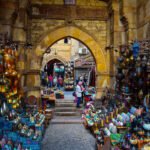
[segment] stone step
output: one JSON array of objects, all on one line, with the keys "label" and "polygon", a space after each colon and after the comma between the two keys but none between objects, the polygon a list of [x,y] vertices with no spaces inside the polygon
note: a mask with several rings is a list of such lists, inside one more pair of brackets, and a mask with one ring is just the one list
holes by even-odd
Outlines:
[{"label": "stone step", "polygon": [[74,103],[57,103],[56,102],[55,107],[75,107],[77,105]]},{"label": "stone step", "polygon": [[79,119],[52,119],[51,122],[51,124],[82,124],[83,122],[83,120]]},{"label": "stone step", "polygon": [[78,112],[55,112],[55,115],[58,116],[80,116],[80,113]]},{"label": "stone step", "polygon": [[74,103],[74,101],[72,100],[62,100],[60,101],[56,100],[55,103]]},{"label": "stone step", "polygon": [[74,112],[78,109],[75,107],[56,107],[55,110],[55,112]]}]

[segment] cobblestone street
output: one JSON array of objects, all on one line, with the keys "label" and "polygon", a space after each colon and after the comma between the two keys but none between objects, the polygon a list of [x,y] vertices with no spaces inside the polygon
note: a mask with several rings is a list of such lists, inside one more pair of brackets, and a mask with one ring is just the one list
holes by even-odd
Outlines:
[{"label": "cobblestone street", "polygon": [[95,148],[95,138],[90,134],[88,130],[86,130],[82,124],[50,124],[46,131],[42,144],[42,150],[94,150]]}]

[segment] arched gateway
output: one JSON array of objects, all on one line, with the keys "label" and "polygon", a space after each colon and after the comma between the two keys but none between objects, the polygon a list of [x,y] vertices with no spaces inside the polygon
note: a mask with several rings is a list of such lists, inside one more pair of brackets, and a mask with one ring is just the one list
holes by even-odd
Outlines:
[{"label": "arched gateway", "polygon": [[[106,84],[107,83],[109,87],[110,79],[109,72],[108,65],[109,67],[108,61],[106,56],[106,52],[102,49],[100,43],[97,42],[91,35],[84,31],[76,27],[72,26],[64,26],[66,27],[61,27],[54,30],[48,33],[40,39],[38,45],[34,48],[37,58],[42,60],[43,53],[44,53],[47,48],[51,46],[56,42],[59,40],[64,38],[65,37],[71,37],[76,39],[80,41],[88,47],[92,54],[95,60],[96,66],[96,83],[97,93],[97,97],[98,99],[101,95],[101,91],[103,90],[104,84]],[[42,66],[42,61],[36,66],[36,69],[40,69]],[[32,60],[36,59],[36,57],[33,57]]]}]

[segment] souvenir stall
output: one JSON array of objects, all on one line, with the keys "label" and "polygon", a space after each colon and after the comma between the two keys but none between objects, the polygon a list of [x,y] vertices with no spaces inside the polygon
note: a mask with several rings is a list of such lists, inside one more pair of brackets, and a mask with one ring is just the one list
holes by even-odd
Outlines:
[{"label": "souvenir stall", "polygon": [[57,99],[64,99],[64,92],[61,90],[57,90],[55,93],[56,100]]},{"label": "souvenir stall", "polygon": [[64,73],[65,71],[64,64],[60,63],[55,63],[54,66],[54,71],[53,75],[57,75],[57,77],[62,76],[60,77],[64,78]]},{"label": "souvenir stall", "polygon": [[40,150],[41,148],[41,142],[43,135],[44,131],[44,127],[45,115],[39,112],[38,112],[37,108],[35,109],[30,109],[30,111],[26,111],[25,105],[22,103],[23,97],[19,84],[20,76],[16,70],[16,65],[18,53],[16,44],[9,42],[10,43],[3,44],[1,45],[0,50],[0,149],[4,150],[5,149],[10,150],[14,149],[25,150],[23,149],[30,150]]},{"label": "souvenir stall", "polygon": [[73,91],[74,87],[74,63],[72,62],[68,62],[65,67],[65,74],[64,85],[64,89],[67,91]]},{"label": "souvenir stall", "polygon": [[90,101],[94,101],[95,100],[96,92],[95,88],[93,87],[89,87],[85,89],[83,97],[84,99],[84,105],[86,105],[86,103]]},{"label": "souvenir stall", "polygon": [[54,90],[51,88],[41,88],[41,92],[42,106],[43,110],[47,109],[48,108],[53,108],[53,107],[55,104],[56,98]]},{"label": "souvenir stall", "polygon": [[150,86],[150,41],[147,40],[139,42],[135,41],[132,45],[128,46],[122,46],[120,50],[120,55],[118,59],[118,64],[116,78],[116,83],[115,92],[113,93],[109,90],[105,93],[101,99],[101,103],[98,109],[94,102],[88,102],[84,111],[82,118],[83,118],[85,127],[91,131],[95,135],[97,143],[97,147],[99,150],[110,149],[120,149],[118,150],[127,149],[136,149],[141,150],[142,148],[147,149],[150,147]]}]

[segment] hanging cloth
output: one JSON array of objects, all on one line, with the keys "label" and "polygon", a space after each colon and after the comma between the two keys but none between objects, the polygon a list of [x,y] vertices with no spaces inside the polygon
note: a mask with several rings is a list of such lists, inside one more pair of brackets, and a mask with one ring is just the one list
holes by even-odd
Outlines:
[{"label": "hanging cloth", "polygon": [[95,67],[93,67],[91,71],[90,80],[89,86],[93,86],[94,87],[95,86],[95,82],[96,78],[95,79],[96,74],[95,71]]},{"label": "hanging cloth", "polygon": [[91,70],[90,70],[88,75],[88,79],[87,83],[88,87],[90,84],[91,72]]}]

